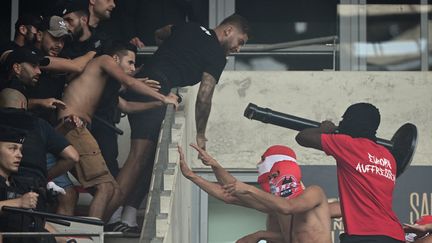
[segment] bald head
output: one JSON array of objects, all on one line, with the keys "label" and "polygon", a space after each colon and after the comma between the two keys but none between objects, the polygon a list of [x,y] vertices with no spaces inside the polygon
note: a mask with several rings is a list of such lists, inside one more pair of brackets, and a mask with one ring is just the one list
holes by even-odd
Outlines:
[{"label": "bald head", "polygon": [[3,108],[10,108],[27,109],[27,100],[25,96],[20,92],[17,90],[9,88],[6,88],[1,91],[0,92],[0,107]]}]

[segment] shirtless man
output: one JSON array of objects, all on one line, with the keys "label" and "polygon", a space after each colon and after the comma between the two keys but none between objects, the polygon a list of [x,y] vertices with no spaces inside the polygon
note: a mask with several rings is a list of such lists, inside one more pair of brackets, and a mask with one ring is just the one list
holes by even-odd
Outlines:
[{"label": "shirtless man", "polygon": [[192,145],[199,153],[200,157],[206,165],[211,166],[218,180],[219,184],[209,182],[193,173],[186,164],[181,148],[179,148],[180,158],[180,168],[184,176],[199,186],[208,193],[227,203],[253,208],[268,214],[267,231],[259,231],[246,236],[236,242],[257,242],[262,239],[271,242],[331,242],[330,231],[330,212],[325,194],[319,186],[311,186],[305,189],[301,183],[301,174],[300,169],[295,161],[295,153],[288,147],[277,145],[271,147],[263,154],[262,159],[258,164],[259,175],[258,181],[263,191],[238,181],[223,168],[217,161],[196,145]]},{"label": "shirtless man", "polygon": [[92,116],[102,95],[105,86],[108,80],[117,81],[127,88],[155,98],[165,104],[173,104],[177,106],[177,97],[173,96],[165,96],[157,92],[142,82],[126,74],[120,65],[125,65],[134,66],[135,62],[135,53],[119,46],[111,49],[111,55],[102,55],[90,61],[83,72],[71,82],[65,90],[63,100],[67,105],[66,109],[59,111],[58,117],[61,122],[57,128],[80,153],[80,161],[75,168],[76,174],[80,183],[86,188],[90,188],[95,189],[93,201],[90,206],[89,215],[95,217],[102,219],[108,219],[113,210],[118,207],[121,196],[121,193],[116,182],[109,172],[96,141],[89,132],[86,127],[91,123]]}]

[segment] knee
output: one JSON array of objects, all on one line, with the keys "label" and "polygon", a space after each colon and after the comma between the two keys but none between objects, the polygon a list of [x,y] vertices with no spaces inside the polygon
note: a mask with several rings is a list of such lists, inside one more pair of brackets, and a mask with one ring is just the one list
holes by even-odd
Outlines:
[{"label": "knee", "polygon": [[132,140],[131,144],[130,151],[129,155],[134,158],[139,160],[146,159],[146,158],[151,156],[155,151],[156,147],[155,143],[152,142],[147,140]]},{"label": "knee", "polygon": [[62,194],[58,196],[59,203],[64,204],[75,204],[77,200],[78,196],[78,194],[73,187],[72,187],[65,189],[66,193],[67,194]]},{"label": "knee", "polygon": [[136,148],[131,147],[129,155],[129,158],[133,160],[138,161],[138,162],[143,160],[144,159],[145,159],[146,154],[144,149],[135,147]]},{"label": "knee", "polygon": [[126,195],[124,191],[118,187],[114,187],[114,194],[117,200],[123,203],[126,199]]},{"label": "knee", "polygon": [[102,183],[97,185],[96,188],[98,193],[101,193],[108,196],[108,197],[112,197],[112,196],[114,193],[114,189],[115,189],[112,183],[106,182],[107,183]]}]

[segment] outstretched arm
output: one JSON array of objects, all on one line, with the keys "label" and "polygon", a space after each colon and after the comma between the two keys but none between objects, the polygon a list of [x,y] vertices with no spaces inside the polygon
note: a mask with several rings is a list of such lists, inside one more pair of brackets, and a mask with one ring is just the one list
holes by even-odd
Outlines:
[{"label": "outstretched arm", "polygon": [[199,154],[199,157],[205,165],[210,166],[211,166],[214,173],[219,183],[223,185],[236,182],[236,178],[233,176],[224,168],[211,156],[203,149],[196,144],[190,144],[190,146],[194,148]]},{"label": "outstretched arm", "polygon": [[118,81],[127,88],[132,90],[143,95],[149,96],[161,101],[165,104],[173,104],[177,109],[178,105],[177,98],[172,97],[170,96],[166,96],[156,91],[150,87],[146,84],[126,74],[114,61],[110,56],[104,55],[99,58],[104,58],[101,65],[102,70],[108,74],[111,77]]},{"label": "outstretched arm", "polygon": [[296,138],[295,138],[298,144],[305,147],[316,148],[314,149],[322,150],[321,138],[321,134],[326,133],[332,133],[338,128],[330,121],[323,121],[320,126],[319,128],[308,128],[301,131],[297,134]]},{"label": "outstretched arm", "polygon": [[95,51],[90,51],[88,52],[82,56],[78,57],[74,59],[70,59],[57,57],[46,56],[50,59],[50,61],[49,65],[45,66],[40,68],[44,70],[54,71],[65,72],[76,73],[80,73],[82,72],[89,61],[92,60],[96,53]]},{"label": "outstretched arm", "polygon": [[207,138],[206,140],[205,133],[207,124],[211,109],[212,99],[216,83],[216,79],[211,75],[205,72],[204,71],[198,92],[196,101],[195,110],[195,115],[197,135],[196,137],[197,143],[199,147],[205,150],[206,148],[206,144]]},{"label": "outstretched arm", "polygon": [[426,224],[422,225],[416,224],[404,224],[403,227],[405,232],[408,233],[415,233],[419,235],[423,235],[429,232],[432,232],[432,224]]},{"label": "outstretched arm", "polygon": [[230,195],[225,193],[221,185],[216,183],[213,183],[195,174],[188,166],[185,160],[183,152],[179,145],[178,149],[180,160],[180,169],[183,175],[188,179],[198,186],[203,190],[212,196],[226,203],[238,205],[255,209],[266,213],[269,211],[266,207],[249,196],[243,196],[243,195],[239,197]]},{"label": "outstretched arm", "polygon": [[306,189],[300,196],[287,200],[284,198],[276,196],[266,192],[260,190],[254,187],[238,181],[234,182],[236,183],[225,185],[224,190],[228,193],[233,195],[245,194],[250,195],[270,209],[274,212],[282,214],[292,214],[301,213],[307,211],[320,205],[323,201],[323,199],[326,199],[325,195],[321,188],[317,186],[311,186]]},{"label": "outstretched arm", "polygon": [[130,114],[152,109],[160,107],[164,105],[161,101],[141,102],[126,101],[126,100],[120,97],[119,98],[118,108],[123,112],[127,114]]},{"label": "outstretched arm", "polygon": [[210,182],[199,176],[192,171],[188,166],[185,160],[184,155],[182,148],[178,145],[178,149],[180,164],[180,169],[183,175],[209,194],[227,203],[239,203],[239,200],[234,196],[228,196],[230,195],[224,193],[224,191],[221,186],[220,184]]},{"label": "outstretched arm", "polygon": [[32,109],[37,107],[41,107],[47,109],[54,109],[58,108],[60,109],[64,109],[66,108],[66,104],[62,101],[55,98],[36,99],[31,98],[31,99],[28,100],[28,109]]},{"label": "outstretched arm", "polygon": [[342,216],[342,214],[339,201],[336,201],[328,203],[329,207],[330,213],[331,218],[341,218]]}]

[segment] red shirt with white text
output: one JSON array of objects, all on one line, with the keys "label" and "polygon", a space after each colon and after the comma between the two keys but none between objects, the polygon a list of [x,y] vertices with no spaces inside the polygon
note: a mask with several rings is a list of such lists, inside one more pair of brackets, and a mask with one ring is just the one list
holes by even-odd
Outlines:
[{"label": "red shirt with white text", "polygon": [[332,156],[336,159],[337,165],[338,184],[342,213],[344,221],[345,232],[350,235],[383,235],[391,237],[398,240],[404,241],[404,232],[400,223],[392,208],[393,191],[395,186],[396,172],[396,163],[394,158],[388,149],[366,138],[353,138],[347,135],[339,134],[321,134],[321,140],[322,148],[325,153]]}]

